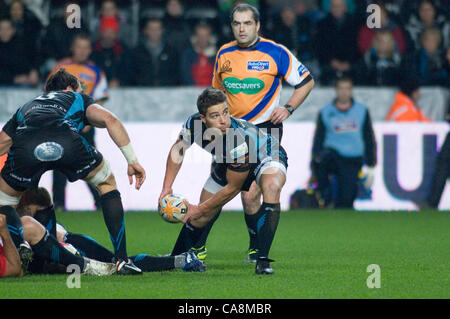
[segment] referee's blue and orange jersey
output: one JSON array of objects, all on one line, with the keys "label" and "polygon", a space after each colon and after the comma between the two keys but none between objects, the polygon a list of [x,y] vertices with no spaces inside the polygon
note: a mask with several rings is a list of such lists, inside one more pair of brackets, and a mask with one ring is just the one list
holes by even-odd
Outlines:
[{"label": "referee's blue and orange jersey", "polygon": [[84,93],[92,97],[94,101],[105,100],[109,97],[107,82],[106,77],[103,71],[97,66],[93,62],[89,61],[83,64],[74,63],[71,58],[67,58],[58,62],[52,70],[49,76],[57,72],[60,68],[64,68],[67,72],[75,76],[83,83],[85,87],[85,91]]},{"label": "referee's blue and orange jersey", "polygon": [[250,48],[242,48],[237,45],[237,41],[230,42],[222,46],[217,53],[212,82],[212,87],[226,91],[231,115],[248,121],[257,124],[270,120],[271,113],[279,104],[283,78],[291,86],[298,87],[310,75],[309,71],[287,48],[273,41],[260,37],[258,42]]}]

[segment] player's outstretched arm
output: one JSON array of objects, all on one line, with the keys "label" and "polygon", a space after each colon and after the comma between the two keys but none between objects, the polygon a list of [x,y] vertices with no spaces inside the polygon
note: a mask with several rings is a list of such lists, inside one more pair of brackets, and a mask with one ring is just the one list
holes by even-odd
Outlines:
[{"label": "player's outstretched arm", "polygon": [[214,215],[210,216],[210,214],[215,214],[218,208],[220,208],[233,199],[236,195],[240,193],[242,187],[250,171],[236,171],[228,169],[226,175],[228,184],[210,198],[199,205],[198,206],[187,203],[188,207],[187,213],[183,221],[184,223],[191,219],[193,220],[200,219],[205,219],[205,222],[207,222],[214,217]]},{"label": "player's outstretched arm", "polygon": [[12,139],[6,132],[2,131],[0,133],[0,156],[1,156],[7,153],[12,144]]},{"label": "player's outstretched arm", "polygon": [[3,243],[4,256],[6,260],[6,270],[2,277],[19,277],[23,275],[20,258],[17,250],[11,238],[8,230],[6,226],[6,218],[4,214],[0,214],[0,235],[2,239]]},{"label": "player's outstretched arm", "polygon": [[178,137],[178,139],[172,146],[169,153],[167,158],[165,175],[163,183],[163,187],[160,195],[158,199],[158,204],[163,197],[169,194],[173,193],[172,187],[178,173],[182,165],[184,157],[185,151],[191,146],[186,143],[184,143],[182,139]]},{"label": "player's outstretched arm", "polygon": [[137,158],[131,145],[129,136],[125,128],[119,119],[111,112],[97,104],[91,104],[86,111],[86,117],[90,124],[95,127],[106,128],[111,138],[114,142],[121,150],[128,163],[127,173],[129,178],[130,186],[133,182],[133,175],[136,179],[135,189],[140,189],[146,178],[146,173],[143,167],[138,162]]}]

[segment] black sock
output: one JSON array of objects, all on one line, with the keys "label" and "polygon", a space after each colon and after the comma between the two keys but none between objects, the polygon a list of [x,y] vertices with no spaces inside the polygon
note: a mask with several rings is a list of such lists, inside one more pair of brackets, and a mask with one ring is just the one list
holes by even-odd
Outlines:
[{"label": "black sock", "polygon": [[103,212],[104,219],[109,232],[114,249],[114,254],[117,259],[127,259],[125,226],[124,213],[120,193],[116,189],[101,196],[101,204]]},{"label": "black sock", "polygon": [[197,243],[203,231],[203,228],[197,228],[192,225],[188,222],[183,225],[178,238],[171,254],[172,256],[180,254],[186,252],[193,247],[194,243]]},{"label": "black sock", "polygon": [[221,212],[221,209],[214,217],[203,229],[202,233],[200,237],[193,247],[197,249],[201,248],[206,245],[206,242],[212,227],[219,216]]},{"label": "black sock", "polygon": [[257,222],[257,247],[259,251],[259,257],[268,257],[269,251],[279,222],[280,214],[280,204],[275,204],[263,203],[258,213],[258,215],[261,211],[261,215]]},{"label": "black sock", "polygon": [[65,236],[64,242],[70,244],[76,248],[83,256],[103,262],[107,262],[109,263],[113,262],[114,254],[106,248],[102,246],[92,238],[88,236],[80,234],[68,232]]},{"label": "black sock", "polygon": [[73,264],[77,264],[82,271],[84,268],[84,261],[83,257],[78,256],[71,253],[60,244],[56,238],[47,231],[46,232],[42,239],[36,244],[31,246],[34,253],[37,256],[46,260],[52,261],[52,262],[66,266]]},{"label": "black sock", "polygon": [[145,254],[140,254],[135,256],[131,256],[130,258],[136,266],[145,272],[158,271],[163,271],[175,269],[175,256],[166,256],[156,257]]},{"label": "black sock", "polygon": [[56,237],[56,218],[54,209],[53,205],[44,209],[36,211],[34,218],[40,223],[48,230],[50,234]]},{"label": "black sock", "polygon": [[250,240],[249,243],[249,250],[251,250],[256,249],[257,245],[257,222],[263,213],[263,211],[259,209],[257,213],[252,215],[244,214],[245,220],[247,227],[249,235]]},{"label": "black sock", "polygon": [[6,218],[7,227],[10,233],[12,239],[17,249],[24,241],[23,232],[23,230],[21,220],[18,214],[15,209],[10,206],[1,206],[0,209],[0,214],[5,214]]}]

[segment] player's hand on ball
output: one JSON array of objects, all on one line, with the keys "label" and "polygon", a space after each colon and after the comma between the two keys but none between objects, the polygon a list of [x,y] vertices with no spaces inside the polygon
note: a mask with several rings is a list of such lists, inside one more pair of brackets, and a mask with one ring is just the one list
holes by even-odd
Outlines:
[{"label": "player's hand on ball", "polygon": [[279,106],[275,108],[271,115],[271,122],[274,124],[279,124],[281,123],[290,116],[290,112],[284,107]]},{"label": "player's hand on ball", "polygon": [[163,188],[158,199],[158,202],[161,202],[162,198],[166,196],[167,195],[173,194],[173,189],[171,188]]},{"label": "player's hand on ball", "polygon": [[135,164],[128,164],[128,168],[127,173],[129,178],[129,182],[131,186],[133,183],[133,177],[134,175],[136,180],[135,184],[135,187],[138,191],[146,179],[146,173],[144,168],[138,163],[133,163]]},{"label": "player's hand on ball", "polygon": [[185,218],[181,221],[184,223],[188,222],[188,221],[197,219],[201,217],[202,215],[201,210],[200,212],[200,207],[197,205],[190,204],[186,199],[185,202],[185,203],[187,207],[187,212]]},{"label": "player's hand on ball", "polygon": [[167,195],[173,194],[173,189],[171,188],[163,188],[160,195],[158,199],[158,207],[160,204],[162,199]]}]

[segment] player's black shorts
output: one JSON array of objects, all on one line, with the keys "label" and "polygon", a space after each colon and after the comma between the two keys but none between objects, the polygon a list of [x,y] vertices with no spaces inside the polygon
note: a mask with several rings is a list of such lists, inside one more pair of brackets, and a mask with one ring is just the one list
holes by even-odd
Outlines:
[{"label": "player's black shorts", "polygon": [[275,124],[273,124],[270,120],[259,124],[256,124],[257,127],[261,129],[265,129],[265,132],[269,135],[271,135],[278,139],[281,144],[281,142],[283,134],[283,123]]},{"label": "player's black shorts", "polygon": [[[288,165],[288,160],[287,153],[281,145],[276,153],[266,157],[262,160],[250,165],[250,171],[242,187],[241,186],[241,191],[248,191],[254,180],[259,184],[259,179],[264,170],[269,167],[278,167],[286,173]],[[214,161],[212,163],[210,176],[207,182],[214,181],[217,187],[224,187],[228,183],[226,178],[227,164],[225,163],[218,163]],[[216,193],[212,189],[211,193]]]},{"label": "player's black shorts", "polygon": [[96,148],[88,143],[85,138],[78,133],[66,127],[52,127],[46,130],[42,129],[35,130],[27,129],[16,134],[13,139],[13,144],[8,154],[7,160],[1,172],[3,179],[14,189],[18,191],[23,191],[29,188],[37,187],[42,174],[49,170],[59,170],[72,182],[85,177],[102,162],[103,156]]}]

